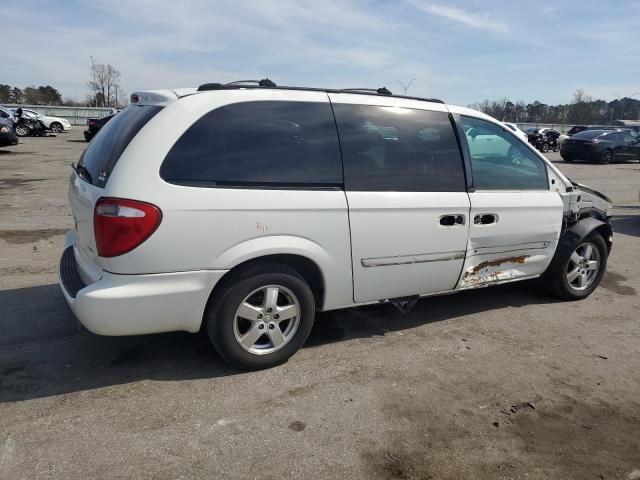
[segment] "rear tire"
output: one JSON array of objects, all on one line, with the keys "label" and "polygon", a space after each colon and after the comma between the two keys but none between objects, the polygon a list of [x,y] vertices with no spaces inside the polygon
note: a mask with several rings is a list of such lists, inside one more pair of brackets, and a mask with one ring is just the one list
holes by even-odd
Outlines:
[{"label": "rear tire", "polygon": [[[303,346],[309,335],[313,326],[315,314],[315,304],[313,292],[303,277],[294,270],[282,264],[263,263],[232,274],[220,291],[216,292],[210,300],[206,318],[206,329],[210,340],[217,351],[227,362],[239,368],[249,370],[269,368],[284,363]],[[295,316],[283,318],[295,312]]]},{"label": "rear tire", "polygon": [[599,163],[605,165],[610,163],[613,159],[613,154],[611,150],[607,149],[606,150],[602,152],[601,157],[600,155]]},{"label": "rear tire", "polygon": [[543,278],[550,293],[562,300],[569,301],[580,300],[589,296],[598,286],[606,269],[608,252],[606,244],[602,236],[596,232],[592,232],[579,243],[570,253],[562,258],[554,259],[554,263],[550,266]]},{"label": "rear tire", "polygon": [[545,153],[549,151],[549,146],[546,142],[541,145],[541,152]]}]

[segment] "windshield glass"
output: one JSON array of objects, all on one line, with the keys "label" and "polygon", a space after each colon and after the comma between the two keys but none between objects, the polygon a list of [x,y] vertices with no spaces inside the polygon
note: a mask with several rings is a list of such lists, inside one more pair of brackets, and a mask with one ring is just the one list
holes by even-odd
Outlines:
[{"label": "windshield glass", "polygon": [[85,151],[78,164],[87,175],[83,175],[83,178],[98,187],[104,187],[112,171],[121,155],[130,142],[146,123],[158,113],[164,107],[130,105],[111,119],[98,133],[93,139]]}]

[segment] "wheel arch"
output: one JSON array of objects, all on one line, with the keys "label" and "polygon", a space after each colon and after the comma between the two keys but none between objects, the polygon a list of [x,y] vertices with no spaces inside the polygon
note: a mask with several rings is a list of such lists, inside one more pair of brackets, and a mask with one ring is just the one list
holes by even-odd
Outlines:
[{"label": "wheel arch", "polygon": [[601,234],[606,243],[608,252],[610,252],[612,247],[612,237],[613,231],[610,224],[593,216],[589,216],[581,219],[577,222],[567,228],[561,235],[555,255],[551,264],[552,266],[557,258],[564,258],[564,255],[569,255],[579,242],[593,232]]},{"label": "wheel arch", "polygon": [[238,279],[242,277],[243,272],[262,266],[260,265],[275,267],[279,265],[290,268],[300,275],[309,285],[313,293],[316,306],[320,310],[324,304],[326,295],[326,285],[325,276],[321,268],[317,262],[306,256],[298,254],[286,253],[274,253],[272,254],[258,255],[235,264],[216,284],[213,288],[207,301],[201,324],[201,329],[205,327],[209,310],[227,287]]}]

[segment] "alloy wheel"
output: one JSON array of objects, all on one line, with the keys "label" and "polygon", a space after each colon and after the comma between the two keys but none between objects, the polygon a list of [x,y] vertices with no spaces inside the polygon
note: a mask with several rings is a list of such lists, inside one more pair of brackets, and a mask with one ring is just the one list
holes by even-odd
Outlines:
[{"label": "alloy wheel", "polygon": [[292,291],[282,285],[266,285],[255,290],[245,297],[237,309],[235,314],[233,328],[235,339],[243,349],[253,354],[260,355],[270,354],[282,348],[289,343],[296,333],[300,324],[301,308],[299,301]]},{"label": "alloy wheel", "polygon": [[599,251],[596,245],[590,242],[585,242],[576,248],[570,257],[567,268],[566,276],[569,287],[575,290],[583,291],[590,287],[594,282],[598,276],[601,264]]}]

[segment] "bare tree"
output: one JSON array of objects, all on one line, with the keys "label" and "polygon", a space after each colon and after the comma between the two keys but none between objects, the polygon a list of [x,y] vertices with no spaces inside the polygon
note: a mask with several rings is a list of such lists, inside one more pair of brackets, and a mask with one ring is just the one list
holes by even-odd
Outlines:
[{"label": "bare tree", "polygon": [[87,84],[91,92],[89,101],[97,106],[118,108],[118,104],[122,102],[123,94],[120,84],[121,76],[121,72],[117,70],[114,66],[107,64],[94,63],[92,57],[92,63],[90,69],[90,78]]}]

